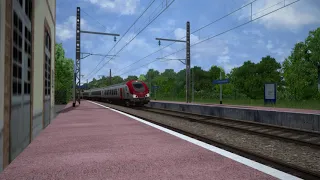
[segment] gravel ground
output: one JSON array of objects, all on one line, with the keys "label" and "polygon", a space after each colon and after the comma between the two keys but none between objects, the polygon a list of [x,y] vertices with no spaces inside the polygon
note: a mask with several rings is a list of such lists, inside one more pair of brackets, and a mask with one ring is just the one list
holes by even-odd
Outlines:
[{"label": "gravel ground", "polygon": [[257,135],[250,134],[230,129],[201,124],[194,122],[185,121],[178,118],[156,114],[155,113],[132,109],[126,107],[101,103],[109,107],[113,107],[117,109],[143,117],[158,122],[196,134],[216,141],[237,147],[245,149],[258,154],[275,159],[277,159],[287,163],[300,166],[302,168],[309,169],[317,173],[320,173],[320,149],[313,148],[292,143],[285,142]]}]

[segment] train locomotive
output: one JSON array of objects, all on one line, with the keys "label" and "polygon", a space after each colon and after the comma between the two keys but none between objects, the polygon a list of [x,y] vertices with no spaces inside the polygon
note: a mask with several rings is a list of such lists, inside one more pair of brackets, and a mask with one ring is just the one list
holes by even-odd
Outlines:
[{"label": "train locomotive", "polygon": [[102,88],[98,88],[86,90],[85,89],[82,93],[82,98],[84,99],[104,102],[120,104],[123,104],[127,106],[142,106],[149,103],[150,99],[149,89],[146,84],[142,81],[136,80],[131,80],[126,82],[113,85]]}]

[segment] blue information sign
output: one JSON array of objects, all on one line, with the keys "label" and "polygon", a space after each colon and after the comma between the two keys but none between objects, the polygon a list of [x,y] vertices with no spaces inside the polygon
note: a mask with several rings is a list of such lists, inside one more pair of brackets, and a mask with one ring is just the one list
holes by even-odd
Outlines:
[{"label": "blue information sign", "polygon": [[158,86],[153,86],[154,89],[158,89],[160,87]]},{"label": "blue information sign", "polygon": [[[89,86],[85,85],[81,85],[83,86],[75,86],[79,89],[85,89]],[[71,88],[73,88],[73,85],[71,85]]]},{"label": "blue information sign", "polygon": [[229,79],[223,79],[221,80],[215,80],[214,79],[213,84],[225,84],[229,83]]},{"label": "blue information sign", "polygon": [[271,103],[275,104],[276,102],[276,90],[277,92],[276,87],[277,85],[274,83],[266,83],[264,86],[264,103]]}]

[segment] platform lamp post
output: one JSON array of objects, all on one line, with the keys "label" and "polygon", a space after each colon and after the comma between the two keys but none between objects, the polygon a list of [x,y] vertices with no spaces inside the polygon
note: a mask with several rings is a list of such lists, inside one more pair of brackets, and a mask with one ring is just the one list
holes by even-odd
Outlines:
[{"label": "platform lamp post", "polygon": [[[107,33],[101,32],[85,31],[81,30],[81,28],[80,7],[77,7],[76,14],[76,56],[74,69],[74,73],[73,92],[73,107],[75,107],[76,103],[76,95],[77,97],[78,102],[80,105],[80,91],[81,93],[80,87],[81,81],[80,60],[84,58],[86,57],[79,57],[82,55],[80,50],[81,44],[80,38],[81,33],[93,34],[100,35],[114,36],[114,41],[116,41],[116,36],[120,36],[119,34]],[[89,53],[89,55],[94,55]]]},{"label": "platform lamp post", "polygon": [[[168,59],[171,60],[178,60],[184,64],[186,65],[186,103],[190,103],[190,24],[189,20],[186,24],[186,38],[185,42],[184,40],[166,39],[162,38],[157,38],[155,39],[159,41],[159,46],[161,45],[161,41],[169,41],[178,42],[182,42],[186,43],[186,59]],[[159,59],[166,59],[164,58],[156,58]],[[185,62],[184,62],[180,60],[185,60]]]}]

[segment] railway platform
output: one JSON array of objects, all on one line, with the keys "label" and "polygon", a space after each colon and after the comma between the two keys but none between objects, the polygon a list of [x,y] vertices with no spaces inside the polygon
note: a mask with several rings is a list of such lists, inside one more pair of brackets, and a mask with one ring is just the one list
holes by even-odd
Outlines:
[{"label": "railway platform", "polygon": [[198,114],[215,116],[216,117],[232,119],[256,122],[279,126],[281,126],[303,130],[310,131],[320,132],[320,110],[315,110],[282,108],[251,106],[216,104],[189,103],[182,102],[168,101],[156,101],[152,100],[148,105],[149,107],[166,109],[179,111],[183,111]]},{"label": "railway platform", "polygon": [[265,111],[286,112],[290,112],[302,114],[316,114],[320,115],[320,110],[308,109],[287,108],[274,107],[260,106],[256,106],[238,105],[223,104],[205,103],[189,103],[178,101],[173,101],[155,100],[150,101],[153,102],[167,103],[180,104],[190,104],[207,106],[216,107],[236,108],[241,109],[262,110]]},{"label": "railway platform", "polygon": [[299,179],[291,175],[218,148],[180,134],[135,117],[89,101],[82,101],[79,106],[73,107],[69,103],[51,124],[39,134],[31,144],[0,174],[0,179],[105,179],[137,179],[141,180],[146,179],[240,179]]}]

